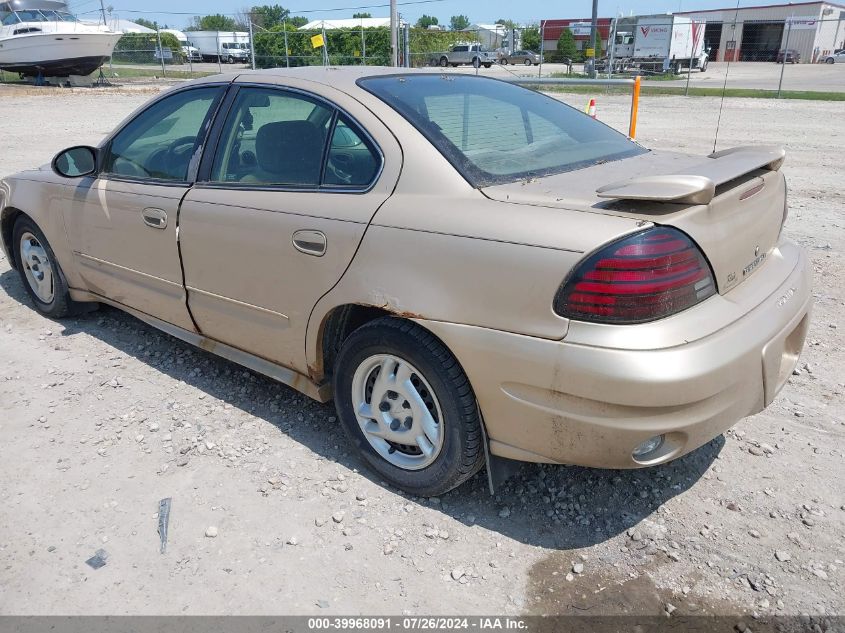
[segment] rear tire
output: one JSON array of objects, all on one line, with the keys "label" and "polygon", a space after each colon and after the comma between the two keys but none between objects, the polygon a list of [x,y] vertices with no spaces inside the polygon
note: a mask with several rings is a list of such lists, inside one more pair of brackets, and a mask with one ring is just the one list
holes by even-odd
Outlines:
[{"label": "rear tire", "polygon": [[393,317],[384,317],[368,323],[351,334],[343,344],[335,364],[334,397],[339,419],[347,437],[365,461],[382,477],[393,485],[413,495],[426,497],[440,495],[456,487],[471,477],[484,465],[484,454],[479,409],[468,378],[451,352],[431,333],[413,322]]},{"label": "rear tire", "polygon": [[834,64],[835,62],[836,61],[832,58],[827,58],[829,59],[825,60],[825,63],[830,64]]},{"label": "rear tire", "polygon": [[447,57],[443,56],[444,57],[441,57],[439,61],[439,65],[442,67],[447,67],[449,63]]},{"label": "rear tire", "polygon": [[67,282],[57,259],[45,236],[35,222],[25,215],[20,215],[13,226],[13,256],[23,285],[38,312],[50,318],[61,318],[73,313],[84,311],[89,305],[75,302],[70,298]]}]

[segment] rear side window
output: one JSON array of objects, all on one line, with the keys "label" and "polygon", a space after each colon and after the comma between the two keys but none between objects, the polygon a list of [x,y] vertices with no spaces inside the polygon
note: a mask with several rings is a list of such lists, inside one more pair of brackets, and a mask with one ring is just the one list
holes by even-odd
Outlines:
[{"label": "rear side window", "polygon": [[364,186],[371,182],[377,174],[379,163],[377,158],[362,136],[344,116],[340,115],[337,120],[332,137],[324,180],[324,184],[339,186]]},{"label": "rear side window", "polygon": [[369,77],[359,80],[359,85],[381,99],[411,122],[474,186],[480,187],[573,170],[604,162],[630,157],[647,151],[606,125],[600,123],[569,106],[546,95],[501,81],[467,75],[414,74],[410,75]]}]

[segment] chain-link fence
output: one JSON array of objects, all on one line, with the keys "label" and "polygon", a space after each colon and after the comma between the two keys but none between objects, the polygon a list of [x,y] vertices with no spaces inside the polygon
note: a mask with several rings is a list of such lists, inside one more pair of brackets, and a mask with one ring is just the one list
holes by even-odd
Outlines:
[{"label": "chain-link fence", "polygon": [[[845,94],[845,11],[820,17],[802,16],[796,7],[794,15],[751,20],[740,11],[706,12],[669,16],[634,16],[599,20],[597,37],[592,35],[589,23],[562,20],[544,20],[533,26],[500,25],[456,31],[416,28],[402,22],[397,33],[399,67],[475,68],[476,72],[493,75],[588,77],[594,71],[607,78],[640,75],[645,78],[643,93],[668,92],[711,94],[723,88],[753,92],[817,92]],[[336,28],[339,21],[311,23],[308,28],[297,28],[287,21],[268,29],[246,20],[236,43],[227,43],[228,33],[220,32],[216,42],[198,47],[191,46],[192,31],[185,31],[183,40],[167,30],[123,35],[104,69],[105,75],[123,80],[138,77],[191,78],[239,68],[264,68],[327,65],[391,65],[391,34],[388,26],[371,26],[372,20],[342,20],[343,28]],[[241,55],[233,56],[227,46],[240,47]]]}]

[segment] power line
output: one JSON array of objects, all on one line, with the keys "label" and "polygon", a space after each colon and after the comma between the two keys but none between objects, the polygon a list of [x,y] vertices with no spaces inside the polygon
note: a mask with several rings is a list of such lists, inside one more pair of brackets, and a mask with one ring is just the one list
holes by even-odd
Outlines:
[{"label": "power line", "polygon": [[[390,3],[384,4],[368,5],[340,7],[322,9],[290,10],[289,14],[298,14],[321,13],[339,11],[347,11],[390,7]],[[117,12],[143,14],[175,15],[190,16],[195,16],[199,14],[196,11],[192,12],[180,12],[128,9],[113,9]],[[397,6],[430,4],[446,2],[448,0],[412,0],[404,2],[398,2]],[[234,17],[241,15],[240,13],[216,13],[221,16]]]}]

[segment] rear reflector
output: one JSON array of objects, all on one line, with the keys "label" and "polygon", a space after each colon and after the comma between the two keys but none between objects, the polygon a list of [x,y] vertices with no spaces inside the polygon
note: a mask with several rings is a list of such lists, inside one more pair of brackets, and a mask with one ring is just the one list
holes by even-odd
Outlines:
[{"label": "rear reflector", "polygon": [[715,294],[715,284],[709,265],[696,245],[684,234],[673,228],[654,227],[609,245],[582,262],[559,290],[554,301],[555,312],[564,317],[595,322],[623,324],[647,322],[668,316],[686,309]]}]

